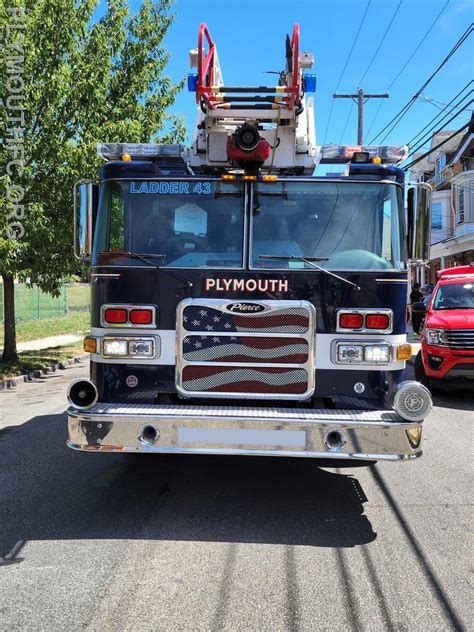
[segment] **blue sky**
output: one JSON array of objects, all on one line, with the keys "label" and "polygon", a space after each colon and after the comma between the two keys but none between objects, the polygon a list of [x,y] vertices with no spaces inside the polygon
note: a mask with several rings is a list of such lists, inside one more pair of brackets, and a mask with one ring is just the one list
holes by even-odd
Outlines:
[{"label": "blue sky", "polygon": [[[334,102],[329,128],[324,138],[333,92],[369,0],[176,0],[175,7],[176,18],[165,39],[171,57],[167,72],[175,81],[189,73],[188,51],[197,46],[197,33],[200,22],[206,23],[217,46],[225,83],[229,85],[262,85],[275,83],[275,76],[263,74],[267,70],[283,69],[285,34],[291,32],[295,21],[300,24],[302,49],[315,54],[314,72],[317,76],[317,91],[315,95],[317,142],[336,142],[355,144],[357,136],[357,111],[354,105],[346,130],[342,133],[352,101],[339,99]],[[474,3],[470,0],[450,0],[442,15],[415,56],[390,91],[390,98],[386,99],[366,141],[379,132],[416,92],[451,49],[474,18]],[[380,49],[362,84],[365,92],[377,93],[384,92],[413,51],[447,0],[402,0],[402,4]],[[438,108],[447,103],[469,82],[473,75],[474,35],[471,35],[425,90],[424,94],[435,102],[417,102],[384,143],[405,144],[439,112]],[[340,93],[355,92],[362,76],[401,0],[371,0],[364,24],[338,89]],[[195,109],[194,95],[184,90],[178,97],[172,111],[185,115],[190,133],[194,123]],[[380,102],[370,99],[365,108],[365,131],[369,129]],[[449,127],[454,130],[468,121],[470,115],[465,110]],[[132,12],[140,5],[139,0],[131,0]]]}]

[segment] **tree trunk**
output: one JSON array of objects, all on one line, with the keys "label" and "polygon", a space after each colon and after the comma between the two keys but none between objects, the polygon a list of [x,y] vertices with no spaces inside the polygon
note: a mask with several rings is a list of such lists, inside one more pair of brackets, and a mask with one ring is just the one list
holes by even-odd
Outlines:
[{"label": "tree trunk", "polygon": [[4,304],[4,348],[2,358],[3,361],[8,362],[16,362],[18,359],[16,344],[15,308],[14,299],[14,277],[9,275],[4,275],[3,276]]}]

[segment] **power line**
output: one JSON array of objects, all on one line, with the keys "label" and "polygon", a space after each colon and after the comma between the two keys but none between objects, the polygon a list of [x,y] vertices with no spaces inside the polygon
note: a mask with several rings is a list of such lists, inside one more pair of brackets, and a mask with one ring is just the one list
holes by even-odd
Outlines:
[{"label": "power line", "polygon": [[374,140],[390,127],[390,128],[380,142],[381,145],[390,133],[391,133],[404,117],[413,104],[426,87],[450,59],[469,36],[473,29],[473,25],[471,24],[448,54],[439,65],[436,69],[424,83],[417,92],[391,120],[374,138]]},{"label": "power line", "polygon": [[[441,111],[427,123],[423,129],[419,132],[409,141],[405,144],[411,145],[419,136],[423,134],[424,130],[441,115],[444,110],[448,107],[465,91],[474,81],[474,80],[470,80],[451,100],[448,104],[446,104],[445,108]],[[465,99],[467,95],[461,99],[461,101]]]},{"label": "power line", "polygon": [[[402,4],[403,0],[400,0],[398,5],[395,10],[381,39],[374,53],[361,78],[358,83],[359,86],[361,86],[363,80],[367,74],[373,63],[395,19],[395,18],[399,11]],[[352,113],[353,109],[354,101],[350,107],[344,126],[339,139],[339,144],[341,144],[344,135]],[[361,129],[360,118],[360,99],[359,102],[359,130]],[[359,138],[361,133],[358,133]],[[358,144],[360,139],[358,138]],[[335,91],[337,91],[337,87]],[[361,143],[364,141],[360,141]]]},{"label": "power line", "polygon": [[454,132],[440,143],[411,162],[403,167],[404,170],[407,171],[416,164],[445,144],[459,133],[468,128],[472,124],[469,122]]},{"label": "power line", "polygon": [[[428,103],[432,105],[442,113],[446,108],[449,105],[444,102],[442,102],[436,99],[428,97],[424,95],[421,95],[418,100],[420,102]],[[463,109],[457,106],[453,106],[453,109],[458,109],[462,110]]]},{"label": "power line", "polygon": [[[458,111],[446,122],[437,130],[433,133],[433,129],[437,126],[452,113],[455,108],[451,108],[442,118],[433,125],[431,127],[417,142],[418,143],[417,147],[412,150],[412,154],[416,151],[421,147],[428,142],[429,138],[443,129],[452,121],[459,117],[460,113],[468,108],[473,101],[471,101],[464,105],[460,111]],[[474,91],[472,90],[463,97],[459,103],[460,103],[470,96]],[[411,145],[413,140],[406,144]]]},{"label": "power line", "polygon": [[339,144],[341,144],[344,135],[349,121],[351,116],[354,105],[354,102],[351,102],[350,108],[348,114],[343,128],[339,139]]},{"label": "power line", "polygon": [[[442,131],[450,122],[457,118],[458,114],[455,114],[452,118],[447,121],[445,125],[437,130],[433,133],[433,136],[438,133]],[[423,145],[419,145],[413,149],[408,155],[407,158],[415,154]],[[472,99],[465,105],[464,109],[467,109],[474,101],[474,99]],[[466,124],[469,125],[469,123]]]},{"label": "power line", "polygon": [[[407,60],[400,70],[388,86],[386,91],[388,92],[398,79],[415,55],[424,42],[431,31],[434,27],[445,10],[449,4],[451,0],[447,0],[447,1],[438,14],[424,35]],[[368,136],[379,114],[384,102],[382,101],[379,106],[373,118],[368,131],[367,134]]]},{"label": "power line", "polygon": [[401,7],[403,0],[400,0],[398,5],[395,10],[383,35],[371,59],[360,80],[358,85],[360,86],[363,80],[367,74],[373,63],[382,45],[385,40],[388,33]]},{"label": "power line", "polygon": [[[352,43],[351,48],[339,77],[338,81],[335,88],[333,92],[336,92],[339,86],[348,64],[365,20],[366,16],[372,0],[368,0],[367,4],[360,23],[356,34]],[[334,102],[335,101],[331,101],[330,111],[329,114],[328,119],[323,137],[323,144],[324,144],[331,119]]]}]

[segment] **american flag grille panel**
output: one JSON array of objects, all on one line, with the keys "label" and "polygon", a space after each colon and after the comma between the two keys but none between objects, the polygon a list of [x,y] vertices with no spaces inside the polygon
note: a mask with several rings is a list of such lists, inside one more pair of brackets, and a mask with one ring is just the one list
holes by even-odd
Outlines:
[{"label": "american flag grille panel", "polygon": [[[303,399],[314,391],[314,337],[315,327],[314,308],[306,301],[283,301],[269,300],[255,301],[263,310],[240,313],[232,312],[228,308],[232,301],[212,299],[189,299],[178,309],[178,343],[177,378],[181,393],[204,397],[208,394],[236,397],[246,394],[250,397],[267,397]],[[247,308],[252,301],[245,300],[243,306]]]},{"label": "american flag grille panel", "polygon": [[184,360],[195,362],[220,362],[265,363],[278,363],[303,364],[308,360],[309,352],[308,341],[303,338],[293,337],[283,337],[273,336],[269,337],[235,336],[199,336],[192,335],[184,337],[182,352]]},{"label": "american flag grille panel", "polygon": [[226,393],[230,392],[243,393],[278,394],[300,394],[305,393],[308,387],[308,375],[304,369],[290,368],[247,368],[219,366],[186,365],[183,370],[183,382],[186,386],[186,390],[197,392],[217,392]]},{"label": "american flag grille panel", "polygon": [[230,333],[234,332],[255,333],[281,333],[294,334],[307,332],[309,327],[309,314],[306,309],[298,307],[278,308],[269,312],[246,314],[239,314],[226,312],[204,305],[192,305],[185,308],[183,314],[183,326],[186,331],[201,331]]},{"label": "american flag grille panel", "polygon": [[459,330],[446,330],[445,335],[448,346],[454,349],[465,349],[470,350],[474,349],[474,329],[461,329]]}]

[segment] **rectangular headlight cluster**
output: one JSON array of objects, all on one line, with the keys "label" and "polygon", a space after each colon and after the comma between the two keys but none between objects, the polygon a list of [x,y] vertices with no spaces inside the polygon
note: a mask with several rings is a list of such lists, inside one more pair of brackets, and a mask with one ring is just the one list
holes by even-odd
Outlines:
[{"label": "rectangular headlight cluster", "polygon": [[391,359],[391,345],[385,343],[377,344],[352,344],[338,343],[336,349],[336,362],[340,364],[358,364],[362,363],[375,364],[388,364]]},{"label": "rectangular headlight cluster", "polygon": [[427,343],[431,345],[435,345],[446,346],[447,344],[445,334],[445,329],[424,329],[423,332]]},{"label": "rectangular headlight cluster", "polygon": [[136,337],[104,337],[102,345],[102,355],[106,358],[132,358],[143,359],[155,357],[155,342],[154,338]]}]

